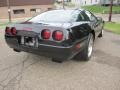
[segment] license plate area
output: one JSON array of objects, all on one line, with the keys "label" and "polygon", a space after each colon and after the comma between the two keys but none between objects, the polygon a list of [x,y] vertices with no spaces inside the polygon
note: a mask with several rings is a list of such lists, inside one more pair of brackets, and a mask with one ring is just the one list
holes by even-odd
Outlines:
[{"label": "license plate area", "polygon": [[21,44],[27,46],[34,47],[38,47],[38,39],[34,37],[32,37],[22,36],[21,39]]}]

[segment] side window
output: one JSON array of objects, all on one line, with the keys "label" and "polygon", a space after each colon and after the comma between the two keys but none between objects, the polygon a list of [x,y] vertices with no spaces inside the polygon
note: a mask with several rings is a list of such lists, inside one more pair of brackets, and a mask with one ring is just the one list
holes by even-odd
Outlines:
[{"label": "side window", "polygon": [[85,20],[84,16],[80,13],[79,15],[78,13],[77,21],[85,21]]},{"label": "side window", "polygon": [[91,22],[92,21],[96,21],[97,20],[95,16],[91,13],[89,11],[85,11]]},{"label": "side window", "polygon": [[90,21],[90,20],[87,14],[83,11],[83,12],[80,13],[84,16],[85,21]]}]

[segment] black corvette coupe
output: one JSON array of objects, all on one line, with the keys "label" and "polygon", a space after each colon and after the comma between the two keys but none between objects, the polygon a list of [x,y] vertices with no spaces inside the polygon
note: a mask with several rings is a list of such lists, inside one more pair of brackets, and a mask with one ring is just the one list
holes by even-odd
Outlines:
[{"label": "black corvette coupe", "polygon": [[27,21],[20,23],[7,26],[5,32],[5,39],[10,48],[13,48],[14,51],[18,52],[22,51],[37,54],[53,58],[52,60],[54,61],[61,62],[64,60],[73,58],[77,60],[89,60],[92,54],[94,41],[97,37],[102,37],[103,33],[103,30],[104,22],[102,19],[95,16],[90,12],[86,10],[81,9],[77,9],[73,10],[74,9],[70,10],[54,10],[48,11],[34,17]]}]

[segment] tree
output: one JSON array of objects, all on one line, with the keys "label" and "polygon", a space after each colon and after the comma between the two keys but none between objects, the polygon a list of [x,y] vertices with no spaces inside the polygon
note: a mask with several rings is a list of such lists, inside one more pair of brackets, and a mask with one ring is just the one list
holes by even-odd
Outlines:
[{"label": "tree", "polygon": [[110,6],[109,17],[109,22],[111,22],[112,14],[112,12],[113,0],[111,0]]},{"label": "tree", "polygon": [[10,2],[11,1],[7,0],[7,3],[8,11],[9,23],[11,23],[11,13]]},{"label": "tree", "polygon": [[62,0],[63,8],[64,9],[65,8],[64,4],[64,0]]}]

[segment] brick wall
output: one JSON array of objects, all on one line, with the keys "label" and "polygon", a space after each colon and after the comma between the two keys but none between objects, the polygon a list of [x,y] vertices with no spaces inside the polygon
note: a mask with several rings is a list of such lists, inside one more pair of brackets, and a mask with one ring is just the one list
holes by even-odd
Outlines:
[{"label": "brick wall", "polygon": [[[54,6],[52,5],[29,5],[25,6],[12,6],[11,8],[11,12],[12,18],[20,18],[27,17],[31,17],[40,13],[48,10],[49,9],[54,8]],[[4,19],[8,18],[8,11],[7,7],[0,7],[0,19]],[[23,9],[24,11],[24,13],[16,14],[15,14],[14,10],[20,10]],[[33,9],[32,12],[31,10],[32,8]],[[33,11],[34,10],[37,9],[35,10],[37,11]]]}]

